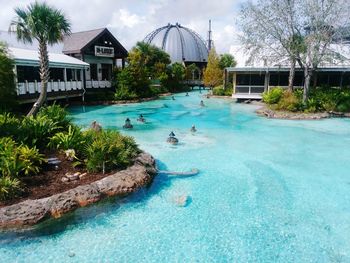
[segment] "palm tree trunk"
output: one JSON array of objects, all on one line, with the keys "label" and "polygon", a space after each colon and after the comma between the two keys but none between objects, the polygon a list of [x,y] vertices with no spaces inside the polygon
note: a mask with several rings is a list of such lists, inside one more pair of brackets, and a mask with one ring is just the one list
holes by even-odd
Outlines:
[{"label": "palm tree trunk", "polygon": [[39,60],[40,68],[39,70],[41,82],[41,91],[40,95],[38,99],[34,104],[32,108],[27,115],[28,116],[36,115],[40,108],[44,103],[46,99],[47,93],[47,87],[49,79],[49,60],[46,41],[45,43],[44,41],[39,43]]},{"label": "palm tree trunk", "polygon": [[295,71],[296,61],[294,58],[291,58],[290,61],[290,65],[289,78],[288,89],[289,91],[293,91],[293,86],[294,88],[293,84],[295,75]]}]

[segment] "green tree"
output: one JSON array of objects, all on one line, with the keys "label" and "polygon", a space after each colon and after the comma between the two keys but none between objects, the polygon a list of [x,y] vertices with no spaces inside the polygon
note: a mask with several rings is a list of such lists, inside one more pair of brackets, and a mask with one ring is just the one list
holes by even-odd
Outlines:
[{"label": "green tree", "polygon": [[235,67],[237,63],[233,55],[226,53],[221,55],[220,54],[220,58],[219,65],[222,70],[227,67]]},{"label": "green tree", "polygon": [[152,45],[142,42],[138,42],[135,47],[133,47],[128,56],[128,66],[119,72],[117,78],[118,79],[116,97],[118,99],[124,99],[140,97],[149,97],[154,95],[150,86],[151,80],[160,80],[165,81],[169,78],[166,73],[167,67],[171,62],[168,54],[162,50]]},{"label": "green tree", "polygon": [[183,89],[183,84],[180,82],[184,80],[184,79],[186,75],[186,70],[183,64],[176,62],[167,67],[167,79],[164,81],[162,81],[163,86],[165,86],[169,91],[173,92],[182,91]]},{"label": "green tree", "polygon": [[186,78],[187,80],[191,80],[196,79],[200,77],[200,69],[196,66],[197,65],[193,63],[189,65],[186,68]]},{"label": "green tree", "polygon": [[219,85],[222,84],[223,78],[223,72],[219,65],[220,60],[214,48],[213,47],[209,53],[208,62],[208,63],[206,68],[204,72],[204,76],[203,81],[204,79],[204,85],[210,87],[214,87]]},{"label": "green tree", "polygon": [[0,44],[0,111],[10,111],[15,107],[16,103],[16,92],[15,77],[13,69],[14,69],[14,61],[9,58],[7,50],[4,44]]},{"label": "green tree", "polygon": [[22,41],[25,43],[32,43],[35,38],[39,44],[39,67],[41,82],[41,92],[39,97],[28,114],[28,116],[35,115],[46,100],[47,90],[47,84],[49,80],[49,59],[47,45],[52,45],[61,41],[62,41],[64,35],[71,33],[71,27],[69,22],[61,11],[44,3],[35,2],[29,5],[25,9],[19,8],[15,8],[16,17],[11,23],[10,30],[15,30],[18,40]]}]

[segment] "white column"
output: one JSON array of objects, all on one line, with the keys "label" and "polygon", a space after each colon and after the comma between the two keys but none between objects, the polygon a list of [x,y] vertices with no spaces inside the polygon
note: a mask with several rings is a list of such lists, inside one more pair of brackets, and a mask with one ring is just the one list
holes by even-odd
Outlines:
[{"label": "white column", "polygon": [[67,90],[67,86],[66,88],[67,82],[67,70],[68,69],[64,68],[64,90]]},{"label": "white column", "polygon": [[269,89],[269,74],[270,76],[269,72],[266,72],[265,74],[264,87],[264,91],[268,91]]}]

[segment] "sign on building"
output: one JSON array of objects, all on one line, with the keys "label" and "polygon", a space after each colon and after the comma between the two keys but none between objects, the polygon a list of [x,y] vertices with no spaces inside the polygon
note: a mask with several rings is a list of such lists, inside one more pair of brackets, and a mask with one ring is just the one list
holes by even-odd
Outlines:
[{"label": "sign on building", "polygon": [[95,47],[95,56],[108,57],[114,57],[114,48],[112,47],[96,46]]}]

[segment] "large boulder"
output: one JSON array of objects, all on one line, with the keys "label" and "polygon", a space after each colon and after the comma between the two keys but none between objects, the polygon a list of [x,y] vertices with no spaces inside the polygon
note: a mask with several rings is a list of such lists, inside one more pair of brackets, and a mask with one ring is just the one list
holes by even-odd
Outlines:
[{"label": "large boulder", "polygon": [[35,200],[27,200],[18,204],[13,205],[6,207],[0,208],[0,228],[8,228],[27,225],[33,225],[42,221],[50,216],[48,204],[48,197],[43,199]]}]

